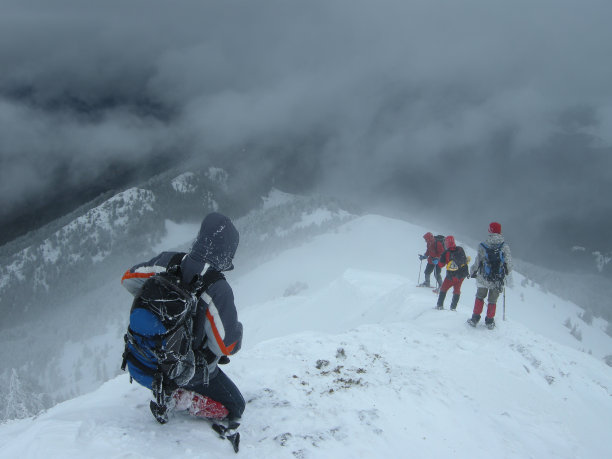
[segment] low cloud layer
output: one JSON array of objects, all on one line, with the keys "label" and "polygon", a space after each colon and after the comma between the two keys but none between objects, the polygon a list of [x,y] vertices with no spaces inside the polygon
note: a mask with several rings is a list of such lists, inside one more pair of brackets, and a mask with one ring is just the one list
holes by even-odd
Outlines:
[{"label": "low cloud layer", "polygon": [[585,240],[602,250],[611,249],[604,235],[592,235],[592,225],[609,225],[612,159],[612,61],[610,57],[612,4],[606,1],[522,0],[517,2],[369,1],[352,0],[295,2],[282,0],[171,3],[158,1],[35,1],[1,0],[0,35],[0,216],[7,223],[26,206],[42,202],[54,190],[78,190],[107,179],[110,170],[130,171],[130,178],[168,158],[221,162],[264,179],[277,172],[285,186],[356,196],[371,203],[428,207],[439,220],[456,221],[459,229],[474,232],[494,219],[503,221],[525,248],[548,239],[557,250]]}]

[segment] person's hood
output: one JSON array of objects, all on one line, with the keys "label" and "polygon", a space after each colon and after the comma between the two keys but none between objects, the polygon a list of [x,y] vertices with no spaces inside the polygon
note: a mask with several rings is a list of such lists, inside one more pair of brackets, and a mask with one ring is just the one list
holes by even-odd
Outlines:
[{"label": "person's hood", "polygon": [[445,238],[445,245],[446,249],[451,250],[456,248],[456,244],[455,241],[454,236],[450,235]]},{"label": "person's hood", "polygon": [[218,271],[228,271],[234,268],[232,261],[239,243],[239,233],[229,218],[219,213],[210,213],[204,219],[196,239],[193,244],[190,251],[183,259],[181,265],[182,276],[184,281],[189,282],[197,274],[201,274],[206,264]]},{"label": "person's hood", "polygon": [[494,244],[500,244],[504,242],[504,238],[502,234],[494,233],[490,233],[487,238],[486,243],[487,245]]}]

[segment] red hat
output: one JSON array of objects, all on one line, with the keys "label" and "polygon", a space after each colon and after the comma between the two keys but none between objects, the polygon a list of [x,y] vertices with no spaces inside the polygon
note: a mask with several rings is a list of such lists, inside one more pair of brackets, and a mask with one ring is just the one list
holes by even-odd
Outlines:
[{"label": "red hat", "polygon": [[491,222],[489,226],[489,233],[494,233],[501,234],[501,224],[497,222]]},{"label": "red hat", "polygon": [[445,238],[445,246],[447,249],[451,249],[456,247],[454,236],[450,235]]},{"label": "red hat", "polygon": [[426,241],[430,241],[431,240],[434,238],[433,234],[431,232],[427,232],[423,237]]}]

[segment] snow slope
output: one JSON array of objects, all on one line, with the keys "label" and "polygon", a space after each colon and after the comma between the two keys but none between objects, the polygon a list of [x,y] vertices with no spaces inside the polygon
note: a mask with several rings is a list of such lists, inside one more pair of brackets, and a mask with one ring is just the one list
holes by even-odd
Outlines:
[{"label": "snow slope", "polygon": [[[607,438],[612,428],[612,370],[601,359],[612,352],[612,341],[603,331],[607,323],[595,320],[590,326],[578,320],[579,308],[547,293],[517,273],[506,295],[507,320],[503,322],[501,300],[498,310],[498,329],[470,328],[464,324],[471,313],[476,286],[466,279],[458,312],[433,310],[436,298],[429,289],[415,288],[420,266],[416,254],[423,252],[425,229],[405,222],[376,216],[363,216],[283,253],[236,279],[229,273],[245,330],[243,349],[224,370],[233,378],[248,401],[241,428],[241,457],[334,458],[352,457],[477,458],[505,457],[612,458],[612,447]],[[0,457],[89,457],[214,458],[235,456],[228,442],[217,439],[205,421],[176,413],[167,425],[159,425],[148,412],[149,391],[129,382],[126,374],[110,380],[94,392],[65,402],[32,419],[8,422],[0,426]]]}]

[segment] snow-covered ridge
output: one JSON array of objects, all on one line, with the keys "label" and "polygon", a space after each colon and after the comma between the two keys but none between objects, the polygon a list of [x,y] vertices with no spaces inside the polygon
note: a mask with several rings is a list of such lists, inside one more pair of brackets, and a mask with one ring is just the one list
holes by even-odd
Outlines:
[{"label": "snow-covered ridge", "polygon": [[607,265],[611,262],[612,262],[612,254],[604,254],[598,251],[592,253],[595,258],[597,268],[599,272],[602,272],[606,266]]},{"label": "snow-covered ridge", "polygon": [[191,183],[194,177],[194,172],[187,172],[178,176],[172,180],[171,184],[174,189],[178,192],[183,193],[191,193],[195,191],[197,187],[192,183]]},{"label": "snow-covered ridge", "polygon": [[258,263],[265,259],[290,247],[302,243],[304,239],[333,230],[357,216],[344,208],[342,204],[335,200],[323,197],[293,195],[273,188],[262,199],[262,207],[253,210],[246,215],[236,220],[236,225],[240,231],[241,243],[237,253],[238,261],[243,258],[250,265],[254,259]]},{"label": "snow-covered ridge", "polygon": [[291,202],[296,199],[295,195],[283,192],[275,188],[273,188],[268,194],[268,195],[262,198],[263,204],[263,210],[267,210],[274,207],[280,206],[287,203]]},{"label": "snow-covered ridge", "polygon": [[8,284],[12,276],[24,282],[27,276],[32,288],[37,289],[41,285],[48,289],[45,273],[60,262],[62,264],[74,263],[86,259],[94,263],[102,261],[112,250],[113,242],[128,226],[130,221],[141,218],[145,213],[153,212],[154,195],[151,191],[135,188],[131,188],[114,196],[99,206],[94,208],[62,228],[37,246],[31,246],[14,255],[10,264],[0,267],[0,290]]},{"label": "snow-covered ridge", "polygon": [[[15,252],[9,254],[5,248],[0,259],[0,309],[6,318],[38,306],[43,298],[48,301],[48,296],[58,294],[73,287],[66,281],[76,274],[82,282],[84,275],[92,277],[97,266],[102,266],[121,257],[150,252],[152,246],[165,230],[164,221],[169,218],[180,219],[218,209],[219,199],[224,200],[219,187],[226,187],[227,174],[219,168],[210,168],[205,171],[189,172],[155,178],[139,187],[131,188],[120,192],[92,208],[84,209],[72,219],[40,238],[35,234],[28,237],[28,245],[24,244]],[[185,191],[189,191],[190,199],[185,199]]]},{"label": "snow-covered ridge", "polygon": [[[327,222],[337,219],[343,220],[351,218],[351,214],[340,209],[332,210],[325,208],[320,208],[307,212],[303,212],[300,217],[300,220],[294,223],[291,227],[285,229],[279,228],[275,228],[274,235],[282,237],[290,234],[294,231],[313,226],[320,226]],[[270,233],[263,233],[260,238],[262,241],[270,237]]]},{"label": "snow-covered ridge", "polygon": [[[605,439],[612,426],[612,372],[602,359],[611,347],[611,338],[604,333],[606,322],[596,319],[590,325],[580,320],[580,308],[545,291],[517,272],[514,286],[506,290],[504,322],[501,298],[495,331],[465,325],[473,307],[475,286],[469,279],[464,282],[458,312],[434,310],[436,296],[430,290],[416,287],[420,264],[415,254],[422,252],[424,227],[371,214],[356,218],[280,252],[247,273],[228,273],[245,331],[244,347],[223,370],[236,382],[248,403],[242,422],[241,457],[297,457],[301,458],[398,457],[433,458],[610,457],[612,448]],[[155,458],[236,457],[227,442],[217,439],[205,422],[176,412],[165,426],[158,425],[148,411],[149,391],[132,383],[125,373],[107,382],[97,391],[59,405],[35,418],[0,425],[0,457],[47,457],[50,451],[61,457],[121,457],[127,454]],[[87,346],[90,357],[79,357],[83,374],[95,372],[101,356],[118,362],[125,323],[117,322],[117,330],[97,338],[111,348],[102,351],[90,340],[69,343],[70,353]],[[580,340],[564,323],[569,319],[580,331]],[[107,299],[119,285],[102,289]],[[130,300],[124,297],[126,318]],[[471,256],[476,249],[464,245]]]},{"label": "snow-covered ridge", "polygon": [[176,192],[184,194],[193,194],[202,188],[202,177],[205,177],[212,184],[216,185],[224,191],[227,191],[228,181],[229,177],[227,172],[223,169],[215,167],[211,167],[199,173],[196,173],[192,171],[184,172],[171,179],[170,183],[172,187]]},{"label": "snow-covered ridge", "polygon": [[[50,238],[45,238],[39,246],[30,247],[18,255],[35,253],[24,262],[1,293],[3,323],[12,325],[0,335],[0,346],[7,351],[0,356],[0,403],[6,395],[12,381],[21,381],[20,385],[42,397],[44,407],[92,390],[118,372],[116,356],[122,342],[125,307],[131,301],[118,283],[125,269],[164,250],[187,250],[199,230],[200,222],[180,222],[169,218],[180,214],[170,212],[185,202],[206,203],[210,191],[202,188],[187,198],[181,193],[179,201],[169,199],[167,191],[172,189],[170,197],[180,195],[171,185],[179,175],[174,175],[157,187],[132,189],[113,197],[66,224]],[[238,265],[236,272],[247,270],[286,247],[306,238],[332,230],[350,217],[330,200],[287,195],[289,199],[271,208],[253,209],[246,217],[235,219],[241,234],[241,242],[236,261]],[[204,204],[204,210],[197,210],[196,215],[204,215],[215,208]],[[55,290],[65,292],[59,299],[49,295]],[[114,338],[105,341],[105,332],[111,328]],[[41,290],[42,294],[35,297],[34,284]],[[0,412],[0,419],[14,415]],[[276,233],[276,228],[283,228],[282,235]],[[95,361],[91,359],[92,354],[99,356]],[[264,233],[269,235],[261,242]],[[78,327],[68,326],[78,323]]]}]

